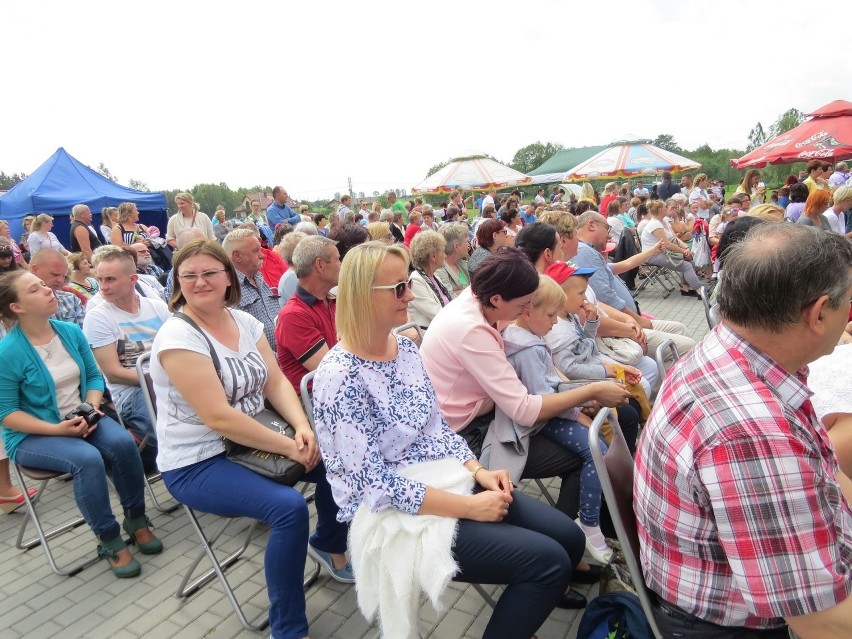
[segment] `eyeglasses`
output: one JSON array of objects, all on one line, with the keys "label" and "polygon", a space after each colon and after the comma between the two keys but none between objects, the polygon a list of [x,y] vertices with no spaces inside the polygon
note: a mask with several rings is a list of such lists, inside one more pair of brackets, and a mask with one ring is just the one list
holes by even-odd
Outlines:
[{"label": "eyeglasses", "polygon": [[187,273],[179,275],[180,280],[185,283],[194,283],[200,276],[205,282],[209,282],[216,278],[216,274],[226,271],[226,269],[215,269],[206,271],[199,273]]},{"label": "eyeglasses", "polygon": [[146,250],[137,250],[137,255],[150,255],[150,251]]},{"label": "eyeglasses", "polygon": [[412,289],[413,275],[405,281],[390,285],[375,286],[371,287],[375,290],[393,290],[397,300],[401,300],[404,299],[406,292]]}]

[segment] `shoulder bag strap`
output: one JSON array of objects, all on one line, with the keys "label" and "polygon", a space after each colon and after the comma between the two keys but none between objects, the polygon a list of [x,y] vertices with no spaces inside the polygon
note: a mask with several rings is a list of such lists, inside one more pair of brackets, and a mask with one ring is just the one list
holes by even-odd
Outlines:
[{"label": "shoulder bag strap", "polygon": [[173,316],[184,321],[197,331],[204,338],[208,345],[212,361],[218,377],[222,382],[222,374],[219,359],[212,343],[206,334],[198,325],[194,320],[184,313],[179,311],[175,311]]}]

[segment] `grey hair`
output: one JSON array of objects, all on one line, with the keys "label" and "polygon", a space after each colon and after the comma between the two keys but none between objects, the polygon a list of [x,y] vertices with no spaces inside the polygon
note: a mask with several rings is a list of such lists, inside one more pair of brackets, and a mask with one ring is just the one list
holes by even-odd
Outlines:
[{"label": "grey hair", "polygon": [[848,301],[847,295],[850,285],[849,270],[852,266],[852,244],[843,236],[817,228],[780,222],[768,222],[754,226],[742,241],[730,247],[725,253],[724,278],[719,290],[718,301],[721,314],[726,321],[748,329],[769,332],[777,332],[801,320],[802,311],[825,294],[830,308],[838,308]]},{"label": "grey hair", "polygon": [[233,251],[238,250],[238,245],[240,244],[246,239],[250,237],[256,237],[255,232],[252,228],[242,225],[241,227],[229,232],[225,237],[222,243],[222,247],[230,260],[232,257]]},{"label": "grey hair", "polygon": [[84,204],[77,204],[72,207],[71,213],[71,217],[75,219],[82,213],[86,210],[90,210],[89,209],[88,205]]},{"label": "grey hair", "polygon": [[432,214],[434,216],[433,212],[433,208],[431,205],[427,204],[423,204],[421,208],[421,213],[424,215],[428,214]]},{"label": "grey hair", "polygon": [[184,228],[179,232],[176,238],[177,247],[181,248],[195,239],[206,239],[206,236],[203,230],[197,227]]},{"label": "grey hair", "polygon": [[444,238],[446,242],[445,253],[448,255],[452,253],[456,245],[464,243],[468,238],[468,229],[463,223],[448,223],[439,227],[439,232]]},{"label": "grey hair", "polygon": [[294,232],[300,232],[306,235],[319,235],[318,228],[314,222],[302,221],[297,224],[294,228]]},{"label": "grey hair", "polygon": [[308,235],[299,231],[294,231],[284,236],[279,244],[279,253],[286,263],[291,267],[293,267],[293,262],[292,260],[294,251],[298,244],[304,239],[308,237]]},{"label": "grey hair", "polygon": [[344,214],[343,221],[345,223],[353,223],[355,222],[356,214],[354,211],[350,210]]},{"label": "grey hair", "polygon": [[383,209],[380,215],[379,220],[381,222],[386,222],[390,224],[394,218],[394,212],[390,209]]},{"label": "grey hair", "polygon": [[318,235],[307,237],[299,242],[294,251],[292,257],[293,265],[297,278],[302,278],[308,276],[313,270],[316,259],[321,259],[327,262],[331,260],[330,248],[338,243],[328,238]]}]

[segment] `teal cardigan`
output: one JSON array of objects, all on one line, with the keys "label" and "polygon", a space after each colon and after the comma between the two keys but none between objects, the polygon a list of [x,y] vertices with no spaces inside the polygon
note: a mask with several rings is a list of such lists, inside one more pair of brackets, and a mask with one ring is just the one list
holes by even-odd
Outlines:
[{"label": "teal cardigan", "polygon": [[[56,399],[56,389],[53,377],[21,328],[16,325],[0,343],[0,424],[11,413],[19,410],[50,423],[58,424],[61,420]],[[81,329],[76,324],[53,320],[49,321],[67,351],[77,364],[81,372],[80,387],[82,403],[88,391],[94,389],[104,391],[104,381],[88,343]],[[17,445],[28,435],[3,425],[3,438],[8,457],[14,462]]]}]

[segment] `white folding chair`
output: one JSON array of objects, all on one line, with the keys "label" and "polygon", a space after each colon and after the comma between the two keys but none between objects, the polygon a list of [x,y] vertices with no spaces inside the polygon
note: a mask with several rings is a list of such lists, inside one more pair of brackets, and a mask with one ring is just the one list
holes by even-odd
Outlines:
[{"label": "white folding chair", "polygon": [[634,462],[617,420],[611,421],[612,439],[605,456],[601,451],[600,442],[601,428],[609,413],[609,409],[602,409],[594,420],[589,430],[589,440],[592,456],[615,529],[635,588],[652,631],[657,639],[663,639],[654,619],[651,597],[644,580],[638,560],[640,549],[635,514],[633,506],[633,490]]},{"label": "white folding chair", "polygon": [[[100,559],[97,555],[63,566],[59,565],[49,544],[50,540],[85,524],[85,519],[81,515],[46,531],[37,508],[39,502],[43,496],[50,481],[62,477],[65,473],[24,466],[13,462],[12,467],[15,474],[18,484],[22,491],[26,507],[26,512],[16,540],[16,547],[21,550],[28,550],[37,546],[41,546],[45,553],[50,569],[59,576],[70,576],[78,573],[85,568],[95,563]],[[37,495],[30,497],[26,478],[40,482]],[[28,525],[31,521],[36,532],[36,536],[26,540],[24,538]]]}]

